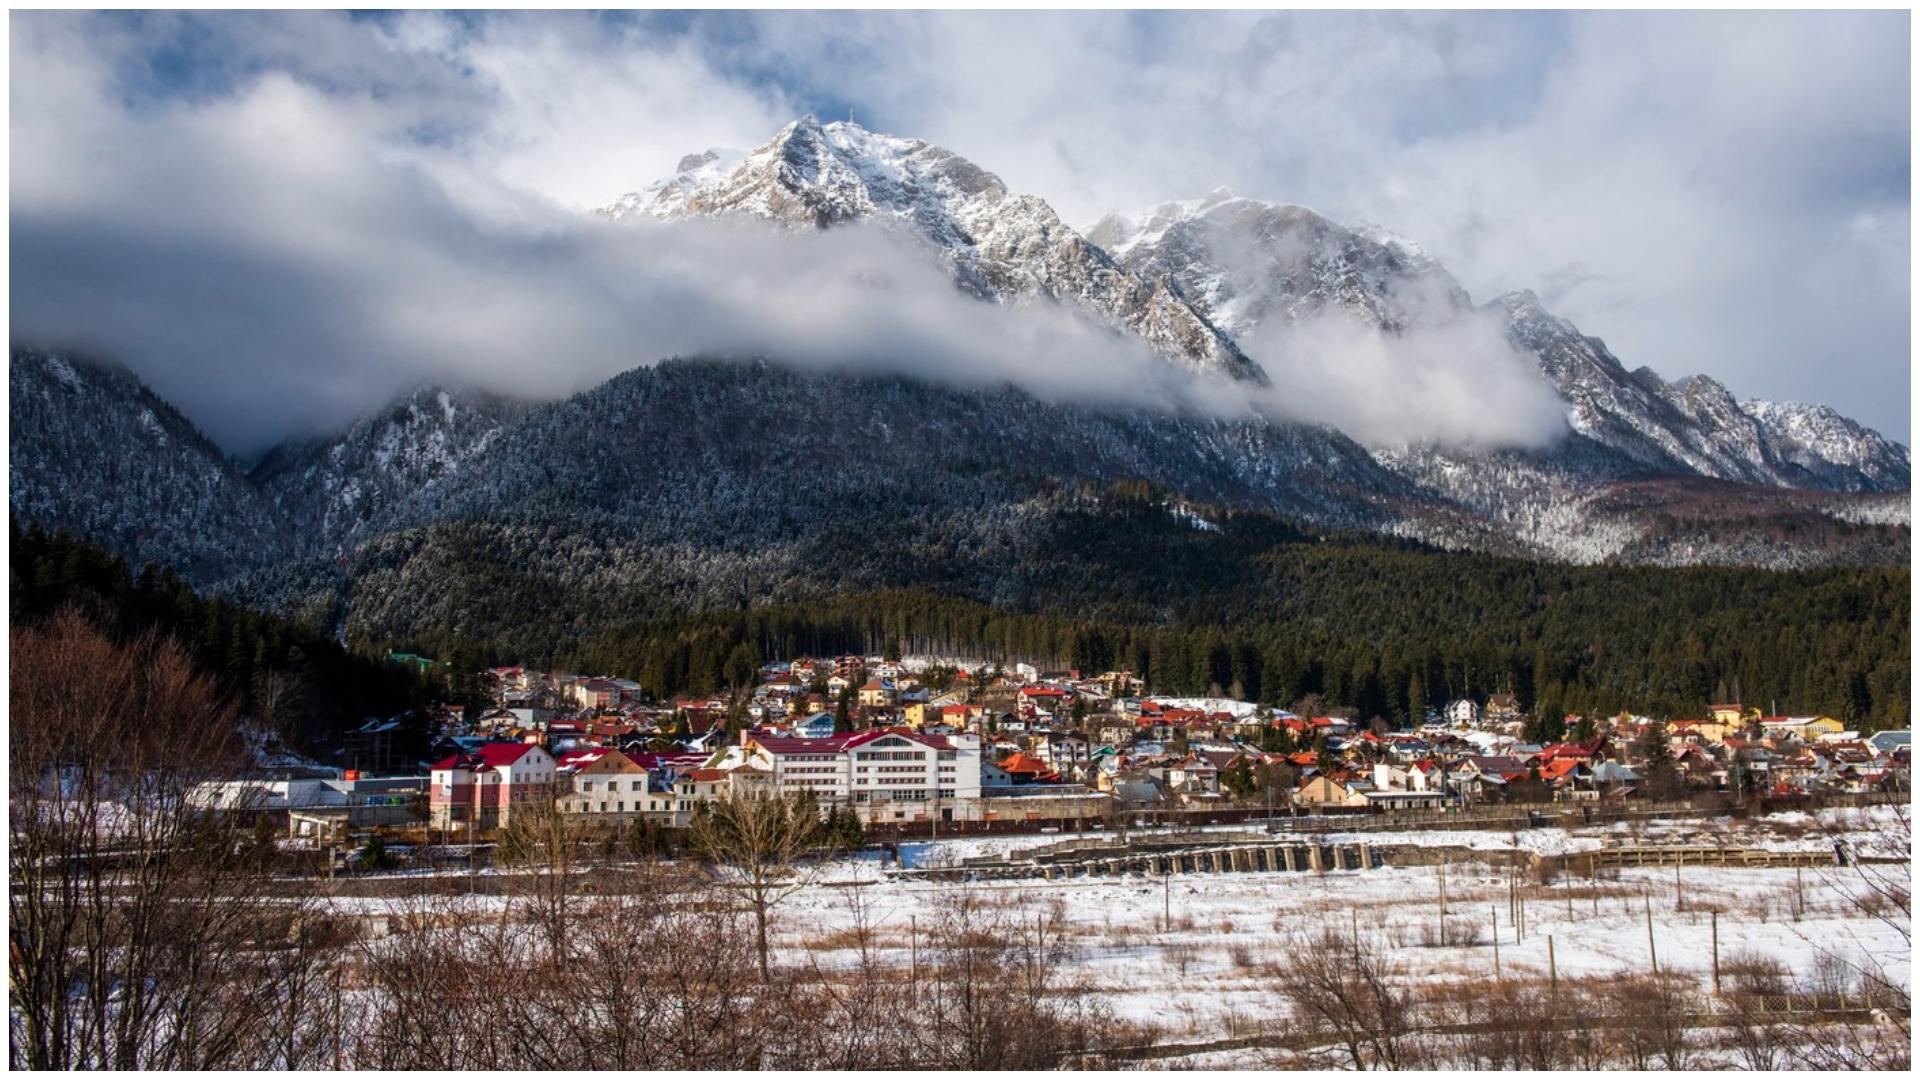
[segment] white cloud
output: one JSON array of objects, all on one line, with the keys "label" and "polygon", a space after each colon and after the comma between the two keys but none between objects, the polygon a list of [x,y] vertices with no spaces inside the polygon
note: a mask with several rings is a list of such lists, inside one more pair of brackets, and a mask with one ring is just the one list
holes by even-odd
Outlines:
[{"label": "white cloud", "polygon": [[1265,359],[1273,384],[1258,397],[1266,414],[1317,418],[1372,446],[1401,446],[1424,443],[1474,447],[1540,446],[1566,434],[1565,406],[1541,376],[1533,361],[1509,344],[1501,317],[1492,311],[1446,312],[1436,303],[1434,316],[1422,319],[1402,333],[1389,333],[1334,308],[1292,325],[1275,319],[1261,324],[1246,342],[1250,352]]},{"label": "white cloud", "polygon": [[[529,367],[551,366],[554,393],[666,352],[773,345],[823,361],[934,363],[984,379],[1027,373],[1005,359],[1040,337],[1091,364],[1133,370],[1139,356],[1040,311],[977,326],[993,309],[954,307],[937,273],[860,234],[803,239],[792,250],[690,231],[609,237],[575,214],[667,172],[684,152],[761,142],[797,110],[855,103],[864,122],[945,143],[1076,219],[1217,187],[1382,223],[1424,244],[1478,296],[1530,286],[1635,365],[1713,374],[1738,392],[1827,401],[1905,437],[1908,321],[1907,33],[1904,14],[1759,16],[785,14],[697,16],[687,24],[569,15],[411,15],[367,21],[332,15],[15,15],[11,129],[16,331],[91,335],[229,441],[258,443],[278,424],[336,422],[420,373],[504,380],[531,391]],[[1451,404],[1526,412],[1531,388],[1499,380],[1512,359],[1470,324],[1395,343],[1318,324],[1252,346],[1284,392],[1266,406],[1336,418],[1368,437],[1463,431]],[[153,61],[161,45],[190,58],[183,75]],[[1511,385],[1521,397],[1474,403],[1473,392]],[[1444,418],[1422,420],[1419,400],[1450,403]],[[1379,413],[1353,417],[1353,401],[1378,401]]]},{"label": "white cloud", "polygon": [[[839,21],[784,14],[759,39],[764,67],[877,104],[881,121],[956,148],[1085,224],[1105,210],[1195,196],[1222,184],[1246,196],[1305,204],[1341,221],[1376,221],[1423,244],[1479,298],[1532,287],[1559,313],[1609,341],[1628,366],[1650,365],[1671,377],[1701,370],[1745,393],[1828,401],[1905,439],[1908,421],[1909,41],[1907,13],[1545,14],[1272,13],[1198,17],[1043,15],[864,15]],[[1884,222],[1896,259],[1860,242],[1850,224],[1864,214]]]}]

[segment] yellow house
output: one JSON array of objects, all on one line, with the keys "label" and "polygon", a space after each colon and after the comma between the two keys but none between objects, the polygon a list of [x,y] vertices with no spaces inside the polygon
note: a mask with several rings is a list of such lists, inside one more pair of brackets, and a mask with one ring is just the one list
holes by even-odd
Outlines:
[{"label": "yellow house", "polygon": [[1804,741],[1810,741],[1822,735],[1842,732],[1846,729],[1843,722],[1828,716],[1770,718],[1762,721],[1763,730],[1769,735],[1792,734]]},{"label": "yellow house", "polygon": [[1744,730],[1745,724],[1741,722],[1716,719],[1702,719],[1672,721],[1668,726],[1669,734],[1675,737],[1684,737],[1690,734],[1696,734],[1708,743],[1717,744],[1723,743],[1728,736]]},{"label": "yellow house", "polygon": [[1367,801],[1364,795],[1351,789],[1346,784],[1322,774],[1314,776],[1302,784],[1294,794],[1293,800],[1296,805],[1307,806],[1357,806],[1366,805]]},{"label": "yellow house", "polygon": [[1737,729],[1747,720],[1760,718],[1759,709],[1744,709],[1738,702],[1726,704],[1714,704],[1709,706],[1708,711],[1711,719]]},{"label": "yellow house", "polygon": [[858,695],[859,704],[865,707],[884,708],[895,704],[896,694],[892,687],[876,679],[870,681],[859,688]]},{"label": "yellow house", "polygon": [[903,711],[904,723],[917,730],[933,725],[947,724],[959,730],[965,730],[984,718],[985,710],[983,706],[973,706],[961,704],[929,702],[908,704]]}]

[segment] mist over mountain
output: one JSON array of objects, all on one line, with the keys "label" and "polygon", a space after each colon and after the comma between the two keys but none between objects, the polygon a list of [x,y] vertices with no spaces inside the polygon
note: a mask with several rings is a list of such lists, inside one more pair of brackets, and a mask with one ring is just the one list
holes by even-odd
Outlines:
[{"label": "mist over mountain", "polygon": [[[931,144],[804,118],[755,151],[691,153],[677,172],[534,244],[533,289],[488,324],[501,338],[459,366],[465,378],[417,379],[340,430],[282,441],[244,470],[128,371],[16,345],[11,365],[15,520],[66,529],[261,605],[334,625],[355,617],[401,635],[442,576],[480,550],[517,568],[525,588],[581,597],[653,583],[663,604],[717,609],[860,588],[931,587],[1015,607],[1083,575],[1090,596],[1102,565],[1062,562],[1086,515],[1122,515],[1141,497],[1206,544],[1222,515],[1257,515],[1281,535],[1366,534],[1518,557],[1563,561],[1794,567],[1902,562],[1908,557],[1908,450],[1822,406],[1744,399],[1703,375],[1674,381],[1633,369],[1525,291],[1478,303],[1416,243],[1225,192],[1103,219],[1084,236],[974,164]],[[415,316],[385,350],[434,337],[432,318]],[[528,279],[504,263],[480,271],[502,289]],[[490,616],[464,607],[432,614],[441,626]]]}]

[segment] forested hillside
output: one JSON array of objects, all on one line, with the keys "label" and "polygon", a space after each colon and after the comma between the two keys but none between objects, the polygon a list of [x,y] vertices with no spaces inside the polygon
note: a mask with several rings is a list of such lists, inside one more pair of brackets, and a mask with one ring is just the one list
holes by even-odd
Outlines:
[{"label": "forested hillside", "polygon": [[430,700],[437,689],[405,667],[386,662],[380,654],[356,655],[323,635],[287,619],[252,611],[223,599],[202,597],[172,572],[148,566],[139,571],[95,545],[33,527],[24,531],[11,529],[10,570],[11,621],[16,626],[41,621],[71,606],[108,633],[123,640],[150,632],[176,640],[244,716],[310,754],[320,755],[338,746],[343,732],[373,717],[389,717]]},{"label": "forested hillside", "polygon": [[[1779,572],[1734,568],[1575,567],[1432,549],[1352,534],[1308,534],[1268,515],[1173,503],[1137,484],[1098,492],[1056,492],[1025,519],[1031,541],[1015,552],[971,553],[927,547],[912,530],[881,529],[846,548],[824,538],[804,556],[774,567],[736,560],[696,573],[684,562],[607,543],[539,564],[523,558],[539,538],[470,526],[414,533],[378,575],[357,574],[349,629],[359,642],[398,642],[439,656],[469,649],[473,660],[516,660],[632,675],[656,693],[723,688],[748,660],[857,649],[929,652],[982,659],[1046,659],[1087,669],[1130,668],[1163,692],[1227,691],[1284,704],[1310,694],[1400,723],[1453,696],[1512,690],[1540,716],[1627,708],[1685,717],[1728,695],[1783,712],[1823,712],[1874,728],[1907,724],[1910,638],[1909,571],[1885,567]],[[539,567],[598,568],[557,577]]]}]

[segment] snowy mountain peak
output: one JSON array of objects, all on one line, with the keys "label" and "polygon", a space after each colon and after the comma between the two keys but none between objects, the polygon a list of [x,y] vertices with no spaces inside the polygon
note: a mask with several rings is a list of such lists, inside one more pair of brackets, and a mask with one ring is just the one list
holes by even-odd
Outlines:
[{"label": "snowy mountain peak", "polygon": [[[1262,380],[1265,373],[1238,346],[1271,320],[1286,326],[1335,313],[1392,337],[1481,311],[1500,321],[1512,346],[1529,357],[1566,403],[1571,429],[1584,440],[1583,469],[1687,474],[1754,484],[1875,491],[1906,486],[1906,451],[1832,413],[1753,411],[1717,381],[1699,376],[1670,383],[1652,370],[1628,371],[1602,341],[1548,311],[1534,291],[1510,292],[1479,308],[1446,269],[1420,245],[1376,225],[1343,226],[1303,206],[1241,197],[1223,186],[1197,198],[1164,202],[1135,213],[1109,213],[1083,235],[1064,224],[1043,199],[1011,192],[999,177],[938,145],[808,116],[784,126],[768,143],[744,155],[713,151],[683,159],[679,172],[607,207],[609,217],[750,216],[793,229],[827,228],[858,221],[904,231],[939,254],[962,289],[991,302],[1049,299],[1141,337],[1166,359],[1191,369]],[[1501,468],[1497,463],[1461,461],[1462,469]]]},{"label": "snowy mountain peak", "polygon": [[1098,321],[1136,334],[1165,359],[1197,371],[1260,380],[1265,375],[1235,344],[1178,295],[1168,296],[1121,266],[1104,250],[1066,225],[1042,198],[1010,192],[999,177],[951,151],[925,141],[872,132],[848,120],[823,124],[809,115],[784,126],[768,143],[738,158],[695,156],[681,172],[622,198],[600,212],[617,221],[633,217],[746,216],[795,229],[830,228],[858,221],[901,230],[930,245],[944,259],[959,286],[983,299],[1002,303],[1040,297],[1064,304]]},{"label": "snowy mountain peak", "polygon": [[1909,448],[1859,424],[1824,405],[1750,399],[1740,403],[1741,410],[1756,421],[1767,436],[1773,453],[1785,462],[1807,471],[1816,482],[1842,490],[1904,490],[1910,483]]},{"label": "snowy mountain peak", "polygon": [[1454,280],[1416,246],[1376,229],[1376,235],[1343,227],[1305,207],[1243,198],[1221,187],[1202,199],[1169,201],[1135,214],[1109,214],[1091,231],[1092,240],[1109,248],[1124,266],[1146,277],[1168,276],[1205,316],[1230,333],[1241,337],[1271,318],[1292,324],[1337,309],[1388,331],[1403,329],[1434,308],[1456,312],[1466,311],[1470,299]]}]

